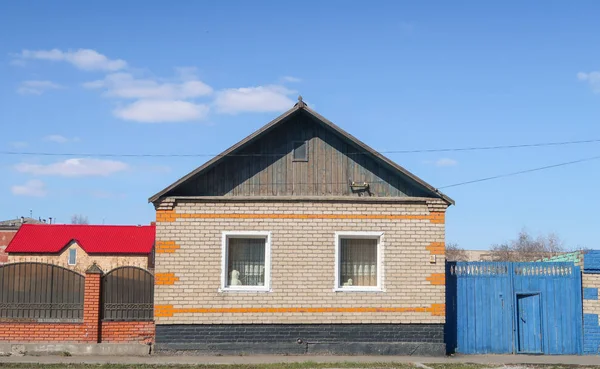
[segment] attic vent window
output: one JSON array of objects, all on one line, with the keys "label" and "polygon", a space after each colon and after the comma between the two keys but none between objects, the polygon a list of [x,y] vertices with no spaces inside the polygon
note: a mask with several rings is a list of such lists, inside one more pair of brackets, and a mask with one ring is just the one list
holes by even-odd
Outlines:
[{"label": "attic vent window", "polygon": [[293,161],[308,161],[308,142],[306,141],[295,141],[293,144]]},{"label": "attic vent window", "polygon": [[76,258],[77,250],[75,249],[69,249],[68,260],[68,265],[75,265],[76,263]]}]

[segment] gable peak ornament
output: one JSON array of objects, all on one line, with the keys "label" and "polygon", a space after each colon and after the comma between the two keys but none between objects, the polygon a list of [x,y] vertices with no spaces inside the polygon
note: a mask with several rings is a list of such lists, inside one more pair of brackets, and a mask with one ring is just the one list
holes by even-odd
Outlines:
[{"label": "gable peak ornament", "polygon": [[300,108],[306,107],[307,106],[305,102],[304,103],[303,99],[301,95],[298,96],[298,102],[294,105]]}]

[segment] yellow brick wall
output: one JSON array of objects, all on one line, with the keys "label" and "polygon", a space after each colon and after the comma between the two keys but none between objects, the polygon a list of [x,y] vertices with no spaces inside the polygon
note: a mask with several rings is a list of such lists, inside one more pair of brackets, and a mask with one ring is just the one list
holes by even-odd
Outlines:
[{"label": "yellow brick wall", "polygon": [[[582,273],[582,288],[600,288],[600,274],[594,274]],[[600,300],[595,300],[583,299],[583,314],[596,314],[600,315]]]},{"label": "yellow brick wall", "polygon": [[[71,270],[82,273],[95,262],[105,273],[115,268],[122,266],[135,266],[146,269],[148,268],[148,256],[138,255],[125,255],[119,256],[111,255],[107,256],[101,255],[89,255],[74,241],[70,246],[66,248],[59,254],[9,254],[9,262],[38,262],[49,263],[62,266]],[[76,265],[68,265],[69,249],[77,249]]]},{"label": "yellow brick wall", "polygon": [[[310,323],[445,323],[444,306],[445,299],[443,246],[445,235],[444,213],[446,204],[437,200],[420,203],[313,202],[197,202],[168,199],[158,206],[157,215],[155,317],[157,324]],[[222,231],[271,231],[271,292],[221,292]],[[335,233],[346,231],[383,232],[383,292],[334,292],[335,260]],[[435,264],[430,261],[431,255],[439,255]]]}]

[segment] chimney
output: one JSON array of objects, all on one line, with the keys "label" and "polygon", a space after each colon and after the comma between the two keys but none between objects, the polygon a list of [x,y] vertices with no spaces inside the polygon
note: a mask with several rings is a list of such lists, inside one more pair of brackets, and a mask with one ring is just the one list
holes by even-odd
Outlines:
[{"label": "chimney", "polygon": [[25,224],[25,220],[23,216],[21,216],[20,220],[22,225],[24,222]]},{"label": "chimney", "polygon": [[49,224],[52,224],[52,219],[54,218],[50,217],[49,218]]}]

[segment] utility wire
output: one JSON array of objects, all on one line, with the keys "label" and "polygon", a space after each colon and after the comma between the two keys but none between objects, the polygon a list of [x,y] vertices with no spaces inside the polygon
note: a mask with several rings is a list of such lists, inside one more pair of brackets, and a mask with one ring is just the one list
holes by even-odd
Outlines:
[{"label": "utility wire", "polygon": [[[226,156],[235,157],[264,157],[283,156],[289,153],[273,153],[263,154],[259,153],[253,154],[230,154],[226,155],[216,154],[135,154],[91,153],[77,153],[67,152],[61,153],[41,152],[0,151],[0,155],[46,156],[64,156],[79,157],[83,156],[106,157],[222,157]],[[488,146],[480,146],[456,148],[423,149],[407,150],[378,151],[379,153],[386,154],[432,153],[439,152],[481,151],[486,150],[497,150],[523,148],[545,147],[571,145],[590,143],[599,143],[600,139],[592,139],[588,140],[582,140],[525,144]],[[343,154],[351,155],[371,154],[367,151],[360,151],[356,152],[348,152]]]},{"label": "utility wire", "polygon": [[600,156],[591,157],[567,162],[566,162],[540,167],[525,170],[509,173],[468,181],[462,182],[440,187],[437,189],[442,189],[460,186],[475,183],[486,181],[518,175],[528,173],[559,167],[580,163],[585,162],[596,160],[600,159]]}]

